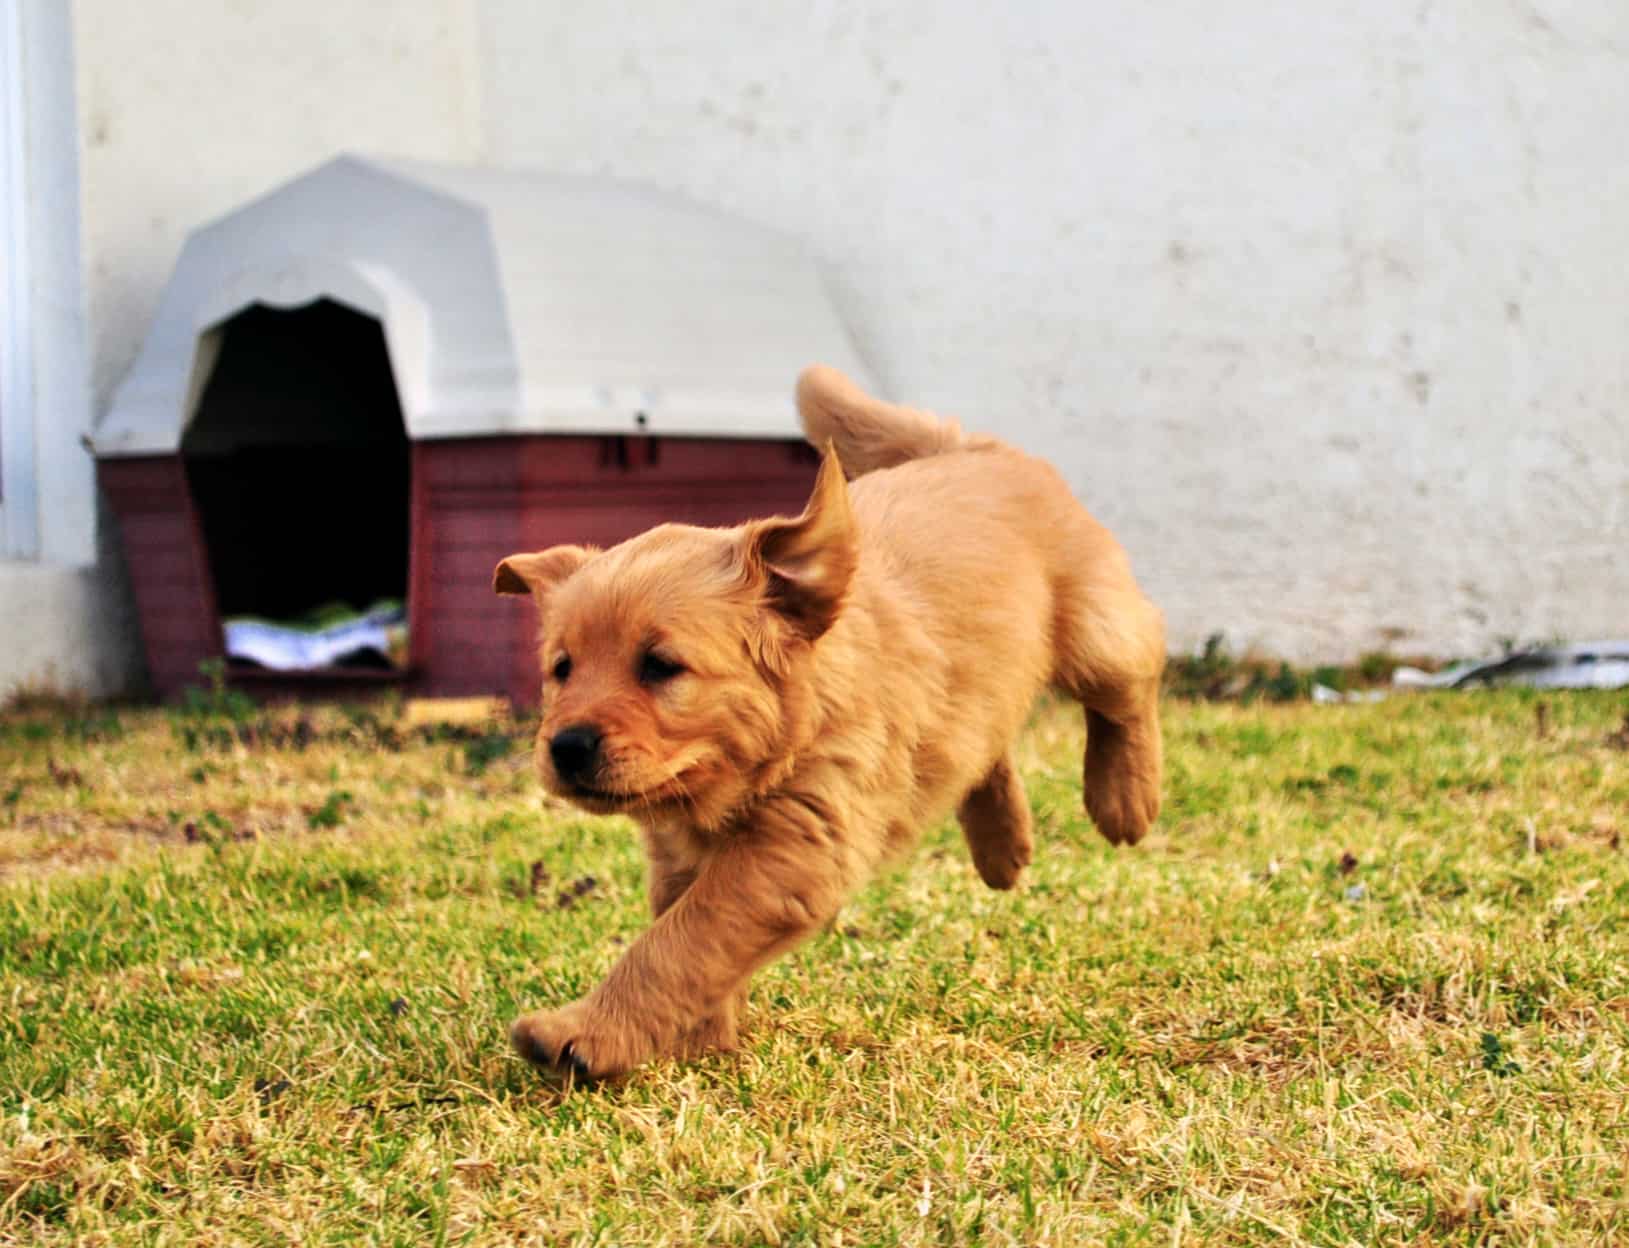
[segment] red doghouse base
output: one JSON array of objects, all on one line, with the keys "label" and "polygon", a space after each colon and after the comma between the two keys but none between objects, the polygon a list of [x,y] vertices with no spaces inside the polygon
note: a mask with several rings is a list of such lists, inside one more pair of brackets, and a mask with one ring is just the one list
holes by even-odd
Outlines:
[{"label": "red doghouse base", "polygon": [[[678,438],[525,436],[412,443],[407,601],[411,662],[403,672],[326,669],[292,674],[229,668],[231,680],[267,696],[359,698],[388,687],[427,696],[502,695],[520,707],[536,704],[540,682],[534,649],[536,624],[529,602],[492,594],[491,572],[504,555],[569,542],[612,545],[663,521],[717,526],[801,510],[815,476],[817,458],[802,442]],[[223,638],[207,543],[181,454],[100,460],[98,476],[121,526],[154,691],[166,699],[199,682],[198,663],[223,656]]]}]

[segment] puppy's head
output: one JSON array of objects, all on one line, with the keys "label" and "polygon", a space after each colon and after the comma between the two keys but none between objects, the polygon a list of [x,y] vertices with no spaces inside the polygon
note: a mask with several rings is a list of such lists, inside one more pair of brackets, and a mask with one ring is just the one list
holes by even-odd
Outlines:
[{"label": "puppy's head", "polygon": [[666,524],[603,552],[572,545],[510,556],[497,565],[493,586],[498,593],[530,593],[539,611],[543,715],[535,754],[539,773],[547,789],[594,813],[624,812],[650,819],[678,817],[705,828],[719,825],[747,799],[779,778],[802,737],[812,710],[810,671],[817,643],[837,621],[857,564],[857,546],[841,465],[828,450],[806,510],[796,518],[772,518],[725,530]]}]

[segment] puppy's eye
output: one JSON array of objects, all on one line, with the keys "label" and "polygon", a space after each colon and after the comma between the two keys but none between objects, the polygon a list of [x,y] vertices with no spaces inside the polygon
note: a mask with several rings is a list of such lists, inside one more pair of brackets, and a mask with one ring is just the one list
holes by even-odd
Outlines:
[{"label": "puppy's eye", "polygon": [[572,663],[570,657],[562,654],[556,661],[552,669],[552,676],[557,681],[563,683],[569,678],[572,668]]},{"label": "puppy's eye", "polygon": [[647,685],[657,685],[667,682],[686,670],[682,664],[664,657],[654,652],[647,652],[640,661],[638,676],[640,683]]}]

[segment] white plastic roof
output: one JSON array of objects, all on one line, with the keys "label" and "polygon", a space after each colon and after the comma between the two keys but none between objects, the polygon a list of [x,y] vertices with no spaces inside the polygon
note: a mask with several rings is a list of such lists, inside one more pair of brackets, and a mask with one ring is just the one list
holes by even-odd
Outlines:
[{"label": "white plastic roof", "polygon": [[794,240],[671,195],[615,181],[341,156],[193,233],[184,246],[142,350],[117,390],[93,440],[99,455],[144,455],[176,451],[213,365],[222,322],[254,303],[289,309],[326,297],[376,317],[382,322],[409,437],[432,438],[518,433],[629,433],[746,437],[797,436],[792,384],[800,367],[820,359],[869,382],[812,260]]}]

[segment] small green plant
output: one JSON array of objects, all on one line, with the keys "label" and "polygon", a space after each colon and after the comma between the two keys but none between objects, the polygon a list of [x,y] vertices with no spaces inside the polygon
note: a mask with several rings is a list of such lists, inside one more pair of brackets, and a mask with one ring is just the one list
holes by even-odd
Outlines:
[{"label": "small green plant", "polygon": [[1377,684],[1389,681],[1397,668],[1403,665],[1400,659],[1386,651],[1370,651],[1361,656],[1356,666],[1357,673],[1364,683]]},{"label": "small green plant", "polygon": [[504,758],[513,752],[517,738],[506,733],[491,732],[466,742],[463,749],[465,774],[472,776],[483,775],[491,764]]},{"label": "small green plant", "polygon": [[251,697],[240,690],[231,688],[226,681],[226,661],[217,657],[201,661],[198,666],[199,674],[205,683],[203,687],[189,686],[184,690],[179,710],[182,715],[197,720],[224,720],[234,724],[246,723],[257,712],[257,705]]},{"label": "small green plant", "polygon": [[354,805],[353,795],[347,790],[332,790],[321,805],[309,813],[307,819],[309,827],[331,829],[337,827],[343,820],[346,806]]},{"label": "small green plant", "polygon": [[1251,654],[1236,658],[1230,651],[1222,632],[1211,633],[1196,654],[1172,656],[1165,671],[1164,690],[1168,695],[1212,701],[1268,702],[1295,702],[1310,698],[1316,684],[1339,692],[1384,683],[1401,663],[1393,656],[1374,651],[1352,665],[1324,664],[1302,669],[1284,661],[1271,661]]},{"label": "small green plant", "polygon": [[1497,1034],[1490,1032],[1483,1032],[1480,1037],[1481,1053],[1481,1062],[1484,1069],[1497,1076],[1503,1077],[1521,1073],[1522,1068],[1510,1057],[1509,1052]]},{"label": "small green plant", "polygon": [[62,732],[64,739],[87,744],[106,744],[121,740],[124,734],[124,728],[118,716],[110,711],[103,710],[85,712],[69,716],[63,723]]},{"label": "small green plant", "polygon": [[1178,696],[1196,697],[1211,700],[1231,695],[1230,687],[1238,673],[1238,664],[1230,652],[1224,635],[1218,631],[1208,636],[1197,654],[1171,657],[1166,669],[1165,680],[1167,691]]},{"label": "small green plant", "polygon": [[1350,680],[1350,675],[1348,669],[1330,665],[1322,665],[1314,669],[1311,675],[1311,683],[1318,684],[1337,691],[1345,691],[1348,687]]},{"label": "small green plant", "polygon": [[1251,687],[1245,691],[1244,700],[1248,702],[1257,697],[1263,697],[1275,702],[1290,702],[1300,700],[1309,696],[1312,682],[1308,676],[1297,672],[1286,662],[1281,662],[1277,672],[1271,676],[1253,681]]}]

